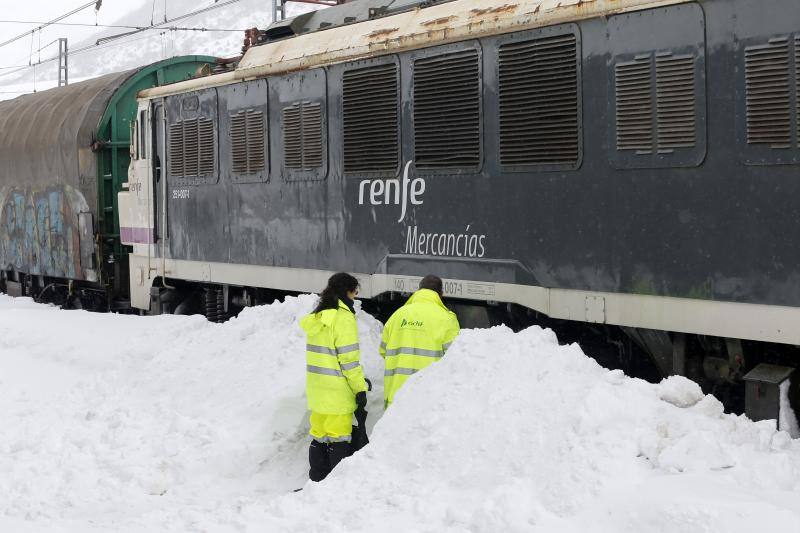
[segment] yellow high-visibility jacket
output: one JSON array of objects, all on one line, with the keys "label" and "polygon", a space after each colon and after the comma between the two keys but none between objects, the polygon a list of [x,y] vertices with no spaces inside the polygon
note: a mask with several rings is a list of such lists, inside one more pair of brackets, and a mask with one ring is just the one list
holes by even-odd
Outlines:
[{"label": "yellow high-visibility jacket", "polygon": [[459,333],[460,328],[456,315],[445,307],[437,293],[428,289],[420,289],[411,296],[404,306],[397,310],[386,323],[383,331],[380,352],[385,361],[384,398],[387,406],[392,402],[396,393],[410,376],[441,358]]},{"label": "yellow high-visibility jacket", "polygon": [[347,414],[355,412],[355,393],[368,390],[359,358],[360,354],[358,333],[355,314],[340,300],[338,309],[327,309],[317,313],[312,313],[301,319],[301,326],[307,335],[306,358],[307,365],[306,386],[308,407],[311,411],[322,414]]}]

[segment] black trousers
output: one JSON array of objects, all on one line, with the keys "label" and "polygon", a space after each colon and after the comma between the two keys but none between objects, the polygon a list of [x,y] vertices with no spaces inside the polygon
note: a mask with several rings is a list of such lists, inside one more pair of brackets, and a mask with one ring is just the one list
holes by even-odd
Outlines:
[{"label": "black trousers", "polygon": [[309,479],[316,482],[322,481],[342,459],[346,458],[352,454],[352,448],[349,442],[343,442],[323,443],[312,439],[309,449]]}]

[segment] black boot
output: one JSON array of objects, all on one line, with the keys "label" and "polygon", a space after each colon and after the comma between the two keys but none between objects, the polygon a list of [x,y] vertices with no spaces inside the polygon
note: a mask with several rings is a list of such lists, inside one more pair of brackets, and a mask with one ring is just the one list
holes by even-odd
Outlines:
[{"label": "black boot", "polygon": [[329,456],[329,445],[312,439],[309,449],[309,463],[310,467],[309,474],[309,480],[317,482],[322,481],[332,469]]},{"label": "black boot", "polygon": [[350,442],[333,442],[329,444],[329,464],[331,470],[343,459],[352,455],[352,448]]}]

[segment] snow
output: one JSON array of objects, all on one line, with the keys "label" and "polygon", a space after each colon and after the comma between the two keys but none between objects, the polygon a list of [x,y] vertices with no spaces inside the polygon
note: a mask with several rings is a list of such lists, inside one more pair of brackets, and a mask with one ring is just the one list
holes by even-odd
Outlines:
[{"label": "snow", "polygon": [[376,388],[370,395],[370,445],[343,463],[321,484],[307,482],[307,416],[304,394],[304,338],[296,322],[315,304],[314,296],[288,297],[285,302],[249,309],[225,324],[212,324],[199,317],[142,317],[66,311],[0,295],[0,531],[488,531],[710,531],[797,530],[800,516],[800,444],[769,421],[755,423],[742,416],[724,414],[721,404],[685,378],[673,377],[654,385],[602,368],[575,345],[559,346],[553,332],[533,327],[517,334],[504,327],[463,331],[443,360],[410,379],[382,419],[382,362],[377,354],[381,323],[359,311],[363,365]]},{"label": "snow", "polygon": [[800,438],[800,427],[798,427],[798,420],[790,403],[789,394],[791,383],[791,379],[787,379],[779,385],[780,402],[779,411],[779,428],[785,431],[793,438]]}]

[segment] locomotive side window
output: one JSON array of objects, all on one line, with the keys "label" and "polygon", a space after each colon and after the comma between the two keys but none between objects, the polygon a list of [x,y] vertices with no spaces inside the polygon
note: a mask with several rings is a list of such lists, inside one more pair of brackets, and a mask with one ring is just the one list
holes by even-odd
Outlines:
[{"label": "locomotive side window", "polygon": [[398,66],[396,62],[345,71],[343,75],[342,113],[343,127],[343,165],[346,174],[385,174],[392,177],[397,173],[399,164],[399,127],[400,119]]},{"label": "locomotive side window", "polygon": [[[609,44],[613,58],[609,73],[610,159],[616,168],[666,168],[699,166],[705,160],[706,146],[705,39],[705,22],[703,10],[693,3],[616,16],[609,18]],[[642,50],[643,34],[648,34],[646,48]],[[673,32],[674,27],[686,28],[684,32]]]},{"label": "locomotive side window", "polygon": [[537,38],[531,39],[529,34],[499,39],[498,72],[499,159],[502,166],[509,170],[531,170],[578,168],[581,156],[580,113],[580,68],[579,45],[577,29],[565,34],[562,28],[555,34],[549,30],[532,32]]},{"label": "locomotive side window", "polygon": [[138,155],[138,159],[147,159],[147,148],[146,150],[147,142],[146,143],[147,135],[147,126],[148,124],[146,115],[147,115],[146,110],[142,110],[139,114],[138,128],[139,134],[139,139],[137,155]]},{"label": "locomotive side window", "polygon": [[139,159],[139,123],[135,118],[134,120],[130,125],[130,136],[131,144],[130,142],[131,157],[135,159]]},{"label": "locomotive side window", "polygon": [[749,164],[788,164],[800,162],[800,137],[798,115],[800,84],[800,34],[775,36],[768,39],[750,39],[743,44],[741,54],[743,78],[738,84],[739,90],[738,100],[742,109],[741,113],[740,136],[744,149],[745,162]]},{"label": "locomotive side window", "polygon": [[481,65],[479,49],[472,48],[449,53],[420,57],[413,61],[413,140],[415,165],[419,169],[441,170],[456,169],[477,169],[481,163],[481,110],[482,106]]}]

